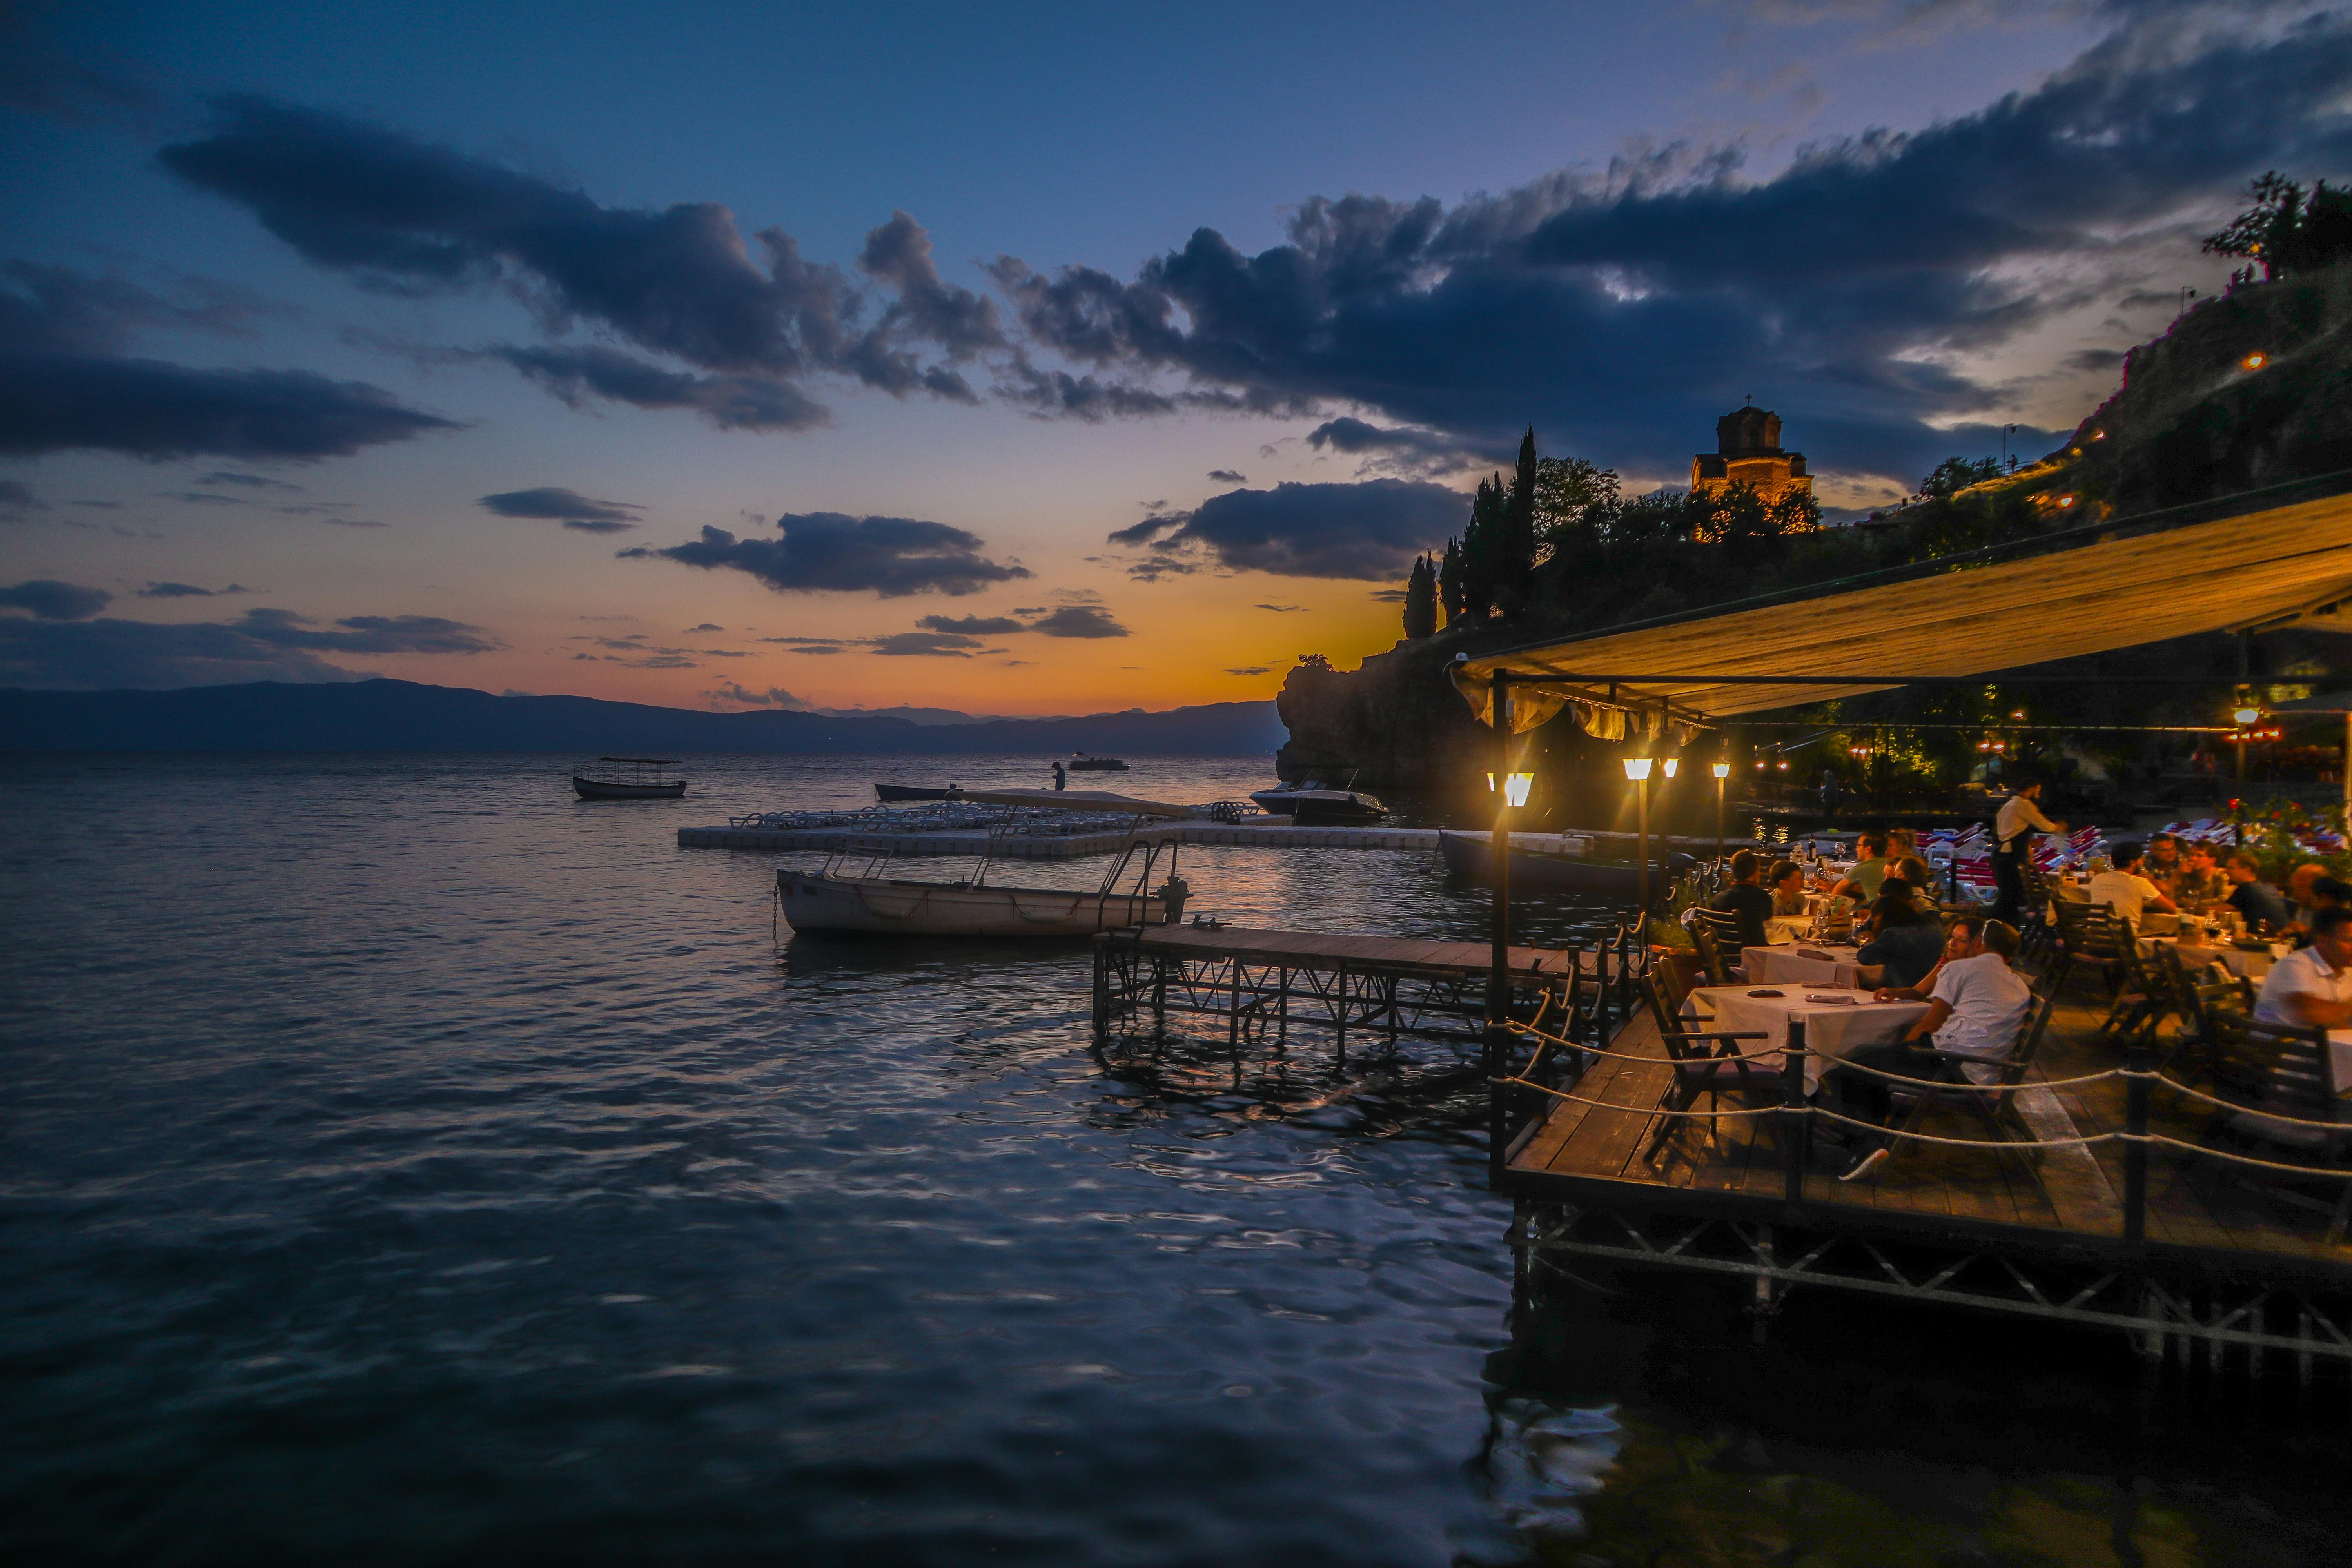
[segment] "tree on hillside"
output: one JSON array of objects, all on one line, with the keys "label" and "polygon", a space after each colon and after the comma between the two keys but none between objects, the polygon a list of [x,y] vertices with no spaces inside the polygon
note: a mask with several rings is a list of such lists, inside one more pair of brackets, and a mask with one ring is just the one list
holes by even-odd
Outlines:
[{"label": "tree on hillside", "polygon": [[1956,456],[1945,459],[1921,481],[1918,493],[1922,499],[1938,499],[1949,497],[1972,485],[2000,477],[2002,471],[1998,458],[1989,457],[1973,459]]},{"label": "tree on hillside", "polygon": [[1524,435],[1514,474],[1502,505],[1497,539],[1496,582],[1496,606],[1507,620],[1521,620],[1532,603],[1537,547],[1536,492],[1538,467],[1534,434],[1530,426]]},{"label": "tree on hillside", "polygon": [[1499,474],[1480,482],[1474,502],[1470,520],[1462,539],[1464,614],[1468,619],[1484,622],[1495,609],[1507,496]]},{"label": "tree on hillside", "polygon": [[2264,279],[2316,269],[2352,254],[2352,187],[2330,187],[2324,180],[2315,182],[2306,200],[2303,186],[2273,170],[2252,181],[2249,193],[2252,204],[2222,230],[2205,238],[2201,248],[2209,254],[2248,258],[2263,265]]},{"label": "tree on hillside", "polygon": [[1566,556],[1580,559],[1594,552],[1606,525],[1622,505],[1620,475],[1581,458],[1544,458],[1538,461],[1535,489],[1535,514],[1539,558],[1548,562]]},{"label": "tree on hillside", "polygon": [[1419,639],[1433,636],[1437,626],[1437,600],[1435,574],[1428,556],[1416,557],[1406,587],[1402,614],[1404,637],[1408,639]]},{"label": "tree on hillside", "polygon": [[1440,602],[1445,616],[1445,624],[1449,628],[1459,624],[1465,616],[1464,581],[1465,574],[1459,539],[1449,538],[1438,567],[1437,581]]}]

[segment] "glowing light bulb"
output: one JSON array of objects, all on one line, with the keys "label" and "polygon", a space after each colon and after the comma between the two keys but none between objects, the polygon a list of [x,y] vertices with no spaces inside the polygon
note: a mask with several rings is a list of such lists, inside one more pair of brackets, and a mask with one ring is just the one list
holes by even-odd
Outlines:
[{"label": "glowing light bulb", "polygon": [[1711,770],[1714,777],[1719,780],[1727,779],[1731,772],[1730,764],[1727,762],[1718,762],[1711,764]]},{"label": "glowing light bulb", "polygon": [[1643,756],[1622,758],[1626,776],[1629,782],[1640,782],[1649,779],[1653,764],[1653,759]]}]

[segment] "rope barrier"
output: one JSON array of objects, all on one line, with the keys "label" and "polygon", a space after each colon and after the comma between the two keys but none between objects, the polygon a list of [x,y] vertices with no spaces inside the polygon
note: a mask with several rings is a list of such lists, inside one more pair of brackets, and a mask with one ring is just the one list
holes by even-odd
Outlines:
[{"label": "rope barrier", "polygon": [[1817,1105],[1807,1107],[1808,1113],[1875,1134],[1948,1146],[1984,1149],[2021,1149],[2055,1146],[2089,1145],[2130,1139],[2130,1134],[2115,1131],[2056,1139],[2007,1140],[1956,1139],[1912,1131],[1848,1117]]},{"label": "rope barrier", "polygon": [[[1515,1085],[1561,1100],[1594,1108],[1629,1112],[1633,1114],[1706,1119],[1790,1113],[1788,1107],[1775,1106],[1729,1110],[1716,1110],[1706,1111],[1669,1110],[1661,1105],[1641,1106],[1601,1101],[1577,1096],[1519,1078],[1489,1078],[1489,1083]],[[1801,1114],[1811,1108],[1802,1108],[1797,1113]]]},{"label": "rope barrier", "polygon": [[[2162,1134],[2149,1134],[2137,1141],[2164,1144],[2189,1153],[2292,1174],[2352,1180],[2352,1168],[2334,1168],[2261,1160],[2251,1156],[2238,1154],[2202,1144],[2191,1143]],[[2130,1134],[2118,1135],[2130,1140]]]}]

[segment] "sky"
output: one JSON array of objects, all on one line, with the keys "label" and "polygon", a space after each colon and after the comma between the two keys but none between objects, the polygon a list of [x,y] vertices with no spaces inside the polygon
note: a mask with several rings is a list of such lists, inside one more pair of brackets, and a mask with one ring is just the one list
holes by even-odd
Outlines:
[{"label": "sky", "polygon": [[2116,389],[2123,353],[2225,284],[2229,266],[2197,250],[2259,173],[2352,177],[2352,15],[2307,5],[2007,0],[1695,0],[1648,5],[861,5],[0,4],[0,684],[82,689],[371,677],[717,709],[940,707],[989,714],[1076,713],[1270,697],[1302,654],[1349,665],[1395,642],[1404,573],[1466,521],[1469,492],[1534,428],[1540,450],[1615,467],[1631,493],[1685,482],[1718,416],[1749,398],[1780,413],[1833,517],[1899,498],[1944,456],[2045,451]]}]

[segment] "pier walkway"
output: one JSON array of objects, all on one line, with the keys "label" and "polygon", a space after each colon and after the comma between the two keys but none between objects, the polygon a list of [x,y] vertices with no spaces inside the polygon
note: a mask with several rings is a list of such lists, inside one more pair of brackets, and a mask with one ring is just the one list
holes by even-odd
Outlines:
[{"label": "pier walkway", "polygon": [[[984,830],[900,833],[852,826],[785,828],[720,825],[678,828],[677,840],[681,847],[765,850],[867,851],[905,857],[978,855],[989,851],[990,835]],[[1434,854],[1440,830],[1420,828],[1230,825],[1205,821],[1151,826],[1135,835],[1135,842],[1247,847],[1421,850]],[[994,851],[999,858],[1073,858],[1118,852],[1130,841],[1124,828],[1107,832],[1000,836]],[[1594,853],[1594,835],[1513,833],[1512,845],[1522,849],[1579,855]],[[1484,840],[1486,833],[1457,834]]]}]

